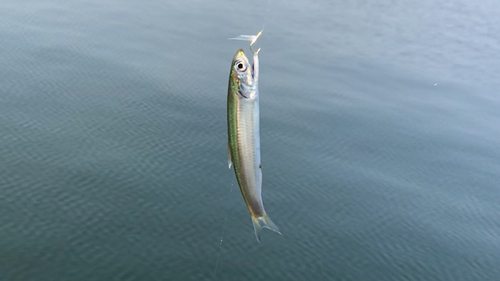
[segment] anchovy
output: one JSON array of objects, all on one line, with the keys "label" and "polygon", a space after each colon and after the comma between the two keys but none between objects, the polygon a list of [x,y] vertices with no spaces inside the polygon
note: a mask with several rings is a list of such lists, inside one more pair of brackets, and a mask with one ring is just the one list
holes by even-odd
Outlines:
[{"label": "anchovy", "polygon": [[279,229],[268,216],[264,208],[261,194],[262,190],[262,178],[260,150],[259,111],[259,95],[258,88],[259,68],[258,51],[254,53],[252,66],[250,63],[243,50],[239,49],[236,53],[233,58],[231,66],[228,89],[227,119],[228,123],[228,162],[229,168],[234,167],[234,171],[242,194],[251,216],[257,240],[260,242],[260,233],[263,228],[267,228],[280,234]]}]

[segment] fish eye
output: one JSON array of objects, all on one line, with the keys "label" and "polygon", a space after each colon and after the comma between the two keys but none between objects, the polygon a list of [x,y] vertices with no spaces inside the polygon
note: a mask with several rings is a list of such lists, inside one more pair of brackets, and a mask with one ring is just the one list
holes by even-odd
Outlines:
[{"label": "fish eye", "polygon": [[235,67],[236,67],[238,71],[245,71],[246,69],[245,65],[242,62],[238,61],[235,63]]}]

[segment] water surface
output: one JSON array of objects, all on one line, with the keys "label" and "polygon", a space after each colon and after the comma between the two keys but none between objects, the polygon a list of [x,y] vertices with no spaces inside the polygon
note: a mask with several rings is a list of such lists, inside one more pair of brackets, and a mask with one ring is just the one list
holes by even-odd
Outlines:
[{"label": "water surface", "polygon": [[[469,2],[465,1],[353,1],[349,2],[313,1],[235,1],[85,1],[9,1],[0,4],[0,85],[0,280],[451,280],[496,280],[500,274],[500,193],[498,176],[500,168],[500,99],[498,95],[499,7],[494,1]],[[284,235],[264,231],[260,245],[255,239],[250,219],[232,172],[227,169],[226,96],[230,62],[237,48],[248,50],[246,43],[225,40],[240,34],[254,34],[265,24],[264,35],[259,39],[261,70],[261,135],[263,170],[263,195],[266,209]],[[217,275],[212,276],[218,258]]]}]

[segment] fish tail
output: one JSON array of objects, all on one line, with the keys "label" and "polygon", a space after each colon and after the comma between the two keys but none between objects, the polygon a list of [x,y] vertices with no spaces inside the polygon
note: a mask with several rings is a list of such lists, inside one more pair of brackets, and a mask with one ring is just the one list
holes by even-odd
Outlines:
[{"label": "fish tail", "polygon": [[260,235],[262,228],[266,228],[271,230],[281,235],[281,233],[276,225],[265,212],[262,216],[260,216],[256,217],[252,216],[252,220],[256,237],[258,241],[259,243],[260,241]]}]

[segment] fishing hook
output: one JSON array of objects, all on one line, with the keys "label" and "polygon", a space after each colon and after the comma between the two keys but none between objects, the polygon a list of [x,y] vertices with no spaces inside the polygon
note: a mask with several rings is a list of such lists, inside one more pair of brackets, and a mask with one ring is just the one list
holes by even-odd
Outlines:
[{"label": "fishing hook", "polygon": [[260,47],[257,51],[253,51],[252,47],[253,45],[257,40],[263,32],[263,30],[262,30],[258,32],[254,37],[250,43],[250,49],[253,54],[256,55],[260,52],[261,48]]}]

